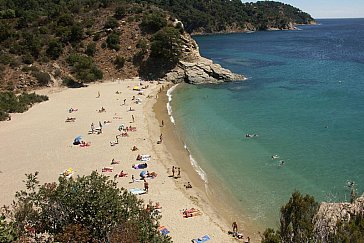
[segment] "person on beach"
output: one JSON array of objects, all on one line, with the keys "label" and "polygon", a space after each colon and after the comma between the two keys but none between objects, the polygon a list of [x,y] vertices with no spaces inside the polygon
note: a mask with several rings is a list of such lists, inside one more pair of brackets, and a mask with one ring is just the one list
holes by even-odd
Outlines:
[{"label": "person on beach", "polygon": [[132,175],[131,180],[132,178],[132,182],[130,183],[134,183],[135,182],[134,175]]},{"label": "person on beach", "polygon": [[177,178],[180,178],[181,177],[180,172],[180,167],[178,167],[178,171]]},{"label": "person on beach", "polygon": [[185,189],[192,188],[192,186],[189,181],[185,187],[187,188]]},{"label": "person on beach", "polygon": [[164,127],[164,121],[162,119],[161,123],[161,127]]},{"label": "person on beach", "polygon": [[172,177],[174,177],[175,171],[175,167],[173,165],[172,167]]},{"label": "person on beach", "polygon": [[126,103],[126,99],[124,99],[123,105],[127,104]]},{"label": "person on beach", "polygon": [[147,181],[146,180],[145,178],[144,181],[144,189],[147,193],[149,189],[149,185]]},{"label": "person on beach", "polygon": [[160,137],[160,143],[162,143],[163,136],[161,132]]},{"label": "person on beach", "polygon": [[135,119],[133,115],[132,116],[132,121],[134,124],[135,120]]},{"label": "person on beach", "polygon": [[100,92],[98,90],[98,96],[95,98],[99,98],[100,96]]},{"label": "person on beach", "polygon": [[232,229],[233,233],[234,236],[237,235],[238,229],[237,223],[235,222],[234,221],[232,225],[233,231]]},{"label": "person on beach", "polygon": [[91,123],[91,132],[94,133],[94,123]]}]

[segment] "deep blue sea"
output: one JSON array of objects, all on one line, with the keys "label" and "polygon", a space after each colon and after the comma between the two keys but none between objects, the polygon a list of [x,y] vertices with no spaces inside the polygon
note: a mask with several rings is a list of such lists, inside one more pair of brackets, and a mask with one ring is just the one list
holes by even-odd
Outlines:
[{"label": "deep blue sea", "polygon": [[[348,181],[355,181],[359,195],[364,192],[364,19],[341,19],[339,20],[319,20],[319,25],[299,26],[299,31],[273,31],[205,36],[195,36],[194,39],[198,42],[202,56],[209,58],[234,72],[246,75],[249,80],[218,85],[180,85],[173,93],[172,108],[177,130],[189,149],[194,160],[207,177],[207,185],[217,182],[221,188],[240,203],[233,206],[244,208],[246,219],[264,226],[276,226],[279,221],[279,210],[295,190],[312,195],[319,201],[336,201],[349,200]],[[253,138],[246,138],[244,134],[258,134]],[[279,159],[272,160],[272,155],[278,155]],[[280,160],[284,160],[284,164],[280,167]]]}]

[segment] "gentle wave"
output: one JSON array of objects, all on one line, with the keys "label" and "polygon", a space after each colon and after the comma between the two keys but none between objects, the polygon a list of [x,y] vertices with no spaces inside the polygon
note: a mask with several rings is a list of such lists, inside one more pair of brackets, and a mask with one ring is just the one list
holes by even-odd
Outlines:
[{"label": "gentle wave", "polygon": [[196,160],[195,160],[191,154],[191,153],[186,144],[184,144],[184,148],[188,151],[191,164],[195,170],[201,178],[205,183],[206,185],[208,182],[207,175],[204,171],[198,164]]},{"label": "gentle wave", "polygon": [[174,90],[178,85],[177,83],[176,85],[172,86],[169,90],[168,88],[167,94],[166,92],[168,98],[167,107],[168,114],[170,117],[171,122],[174,124],[175,124],[175,121],[173,116],[172,115],[172,107],[170,103],[171,103],[172,99],[172,93]]}]

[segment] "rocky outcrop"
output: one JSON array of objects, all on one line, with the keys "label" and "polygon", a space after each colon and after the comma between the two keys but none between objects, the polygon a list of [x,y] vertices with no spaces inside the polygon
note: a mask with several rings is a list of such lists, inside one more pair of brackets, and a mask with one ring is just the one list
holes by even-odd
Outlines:
[{"label": "rocky outcrop", "polygon": [[243,80],[246,78],[242,75],[236,74],[227,69],[223,68],[218,64],[213,63],[211,60],[201,57],[191,62],[180,61],[177,66],[164,77],[165,80],[176,83],[184,82],[192,84],[211,83],[219,83],[229,81]]},{"label": "rocky outcrop", "polygon": [[224,68],[210,60],[206,58],[201,57],[197,43],[193,40],[191,36],[187,34],[183,34],[185,35],[181,35],[182,45],[182,56],[176,67],[166,74],[163,78],[166,81],[177,83],[184,82],[192,84],[213,83],[218,83],[230,81],[245,80],[246,78],[242,75],[233,73],[229,70]]},{"label": "rocky outcrop", "polygon": [[325,202],[321,203],[318,211],[316,215],[314,220],[315,224],[315,230],[316,234],[323,242],[327,242],[325,240],[329,234],[335,232],[337,223],[340,221],[348,222],[352,215],[357,215],[364,212],[364,194],[358,198],[352,203],[327,203]]}]

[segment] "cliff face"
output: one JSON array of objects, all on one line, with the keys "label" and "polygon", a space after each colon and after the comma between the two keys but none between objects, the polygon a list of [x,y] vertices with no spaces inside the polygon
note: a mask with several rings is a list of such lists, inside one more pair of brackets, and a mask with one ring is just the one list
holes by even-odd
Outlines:
[{"label": "cliff face", "polygon": [[184,34],[180,36],[183,42],[182,49],[182,56],[176,67],[166,74],[162,79],[166,81],[177,83],[185,82],[191,84],[214,83],[218,83],[230,81],[245,80],[246,78],[242,75],[233,73],[229,70],[221,67],[220,65],[215,63],[207,58],[201,57],[197,43],[195,42],[189,34]]},{"label": "cliff face", "polygon": [[352,215],[357,215],[364,212],[364,194],[358,198],[352,203],[327,203],[325,202],[321,203],[318,211],[314,219],[315,223],[315,231],[317,236],[324,242],[326,242],[325,240],[330,233],[335,232],[337,223],[341,221],[348,222]]}]

